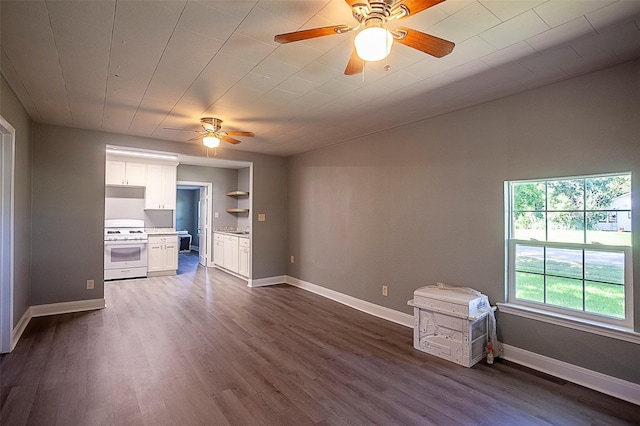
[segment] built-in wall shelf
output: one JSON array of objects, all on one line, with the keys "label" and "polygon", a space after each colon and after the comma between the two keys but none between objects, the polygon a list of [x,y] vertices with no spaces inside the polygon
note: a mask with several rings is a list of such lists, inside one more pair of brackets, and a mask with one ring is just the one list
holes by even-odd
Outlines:
[{"label": "built-in wall shelf", "polygon": [[227,196],[238,197],[244,197],[249,196],[249,192],[238,190],[234,191],[231,191],[226,193]]},{"label": "built-in wall shelf", "polygon": [[249,209],[243,208],[230,208],[226,209],[226,212],[231,213],[248,213],[249,211]]}]

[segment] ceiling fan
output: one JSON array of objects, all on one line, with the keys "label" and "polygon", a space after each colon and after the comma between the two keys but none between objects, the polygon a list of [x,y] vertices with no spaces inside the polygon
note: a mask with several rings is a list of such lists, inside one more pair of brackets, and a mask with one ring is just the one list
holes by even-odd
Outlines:
[{"label": "ceiling fan", "polygon": [[191,141],[202,140],[203,144],[208,148],[217,148],[219,145],[221,140],[233,144],[239,144],[241,141],[230,136],[244,136],[251,137],[255,136],[253,132],[241,131],[221,131],[222,120],[211,117],[205,117],[200,119],[200,122],[203,128],[203,131],[193,131],[201,134],[188,140]]},{"label": "ceiling fan", "polygon": [[387,28],[387,22],[407,18],[438,4],[446,0],[344,0],[352,9],[353,16],[358,22],[357,26],[338,25],[298,31],[276,35],[273,40],[282,44],[325,36],[345,33],[360,30],[354,40],[355,48],[344,71],[344,75],[353,75],[362,72],[364,67],[364,61],[375,61],[383,59],[389,54],[394,41],[439,58],[451,53],[455,45],[454,43],[407,27]]}]

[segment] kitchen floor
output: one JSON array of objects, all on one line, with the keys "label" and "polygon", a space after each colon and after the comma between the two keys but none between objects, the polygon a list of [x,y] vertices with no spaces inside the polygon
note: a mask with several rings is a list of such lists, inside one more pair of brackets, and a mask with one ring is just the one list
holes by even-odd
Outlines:
[{"label": "kitchen floor", "polygon": [[177,274],[180,275],[180,274],[195,273],[198,268],[199,264],[199,253],[196,251],[191,251],[189,252],[179,253],[178,266]]}]

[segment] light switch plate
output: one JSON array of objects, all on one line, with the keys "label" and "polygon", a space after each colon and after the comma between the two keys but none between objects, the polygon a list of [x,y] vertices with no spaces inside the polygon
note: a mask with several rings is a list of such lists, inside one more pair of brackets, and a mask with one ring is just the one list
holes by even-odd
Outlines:
[{"label": "light switch plate", "polygon": [[216,211],[214,214],[214,218],[219,218],[219,212]]},{"label": "light switch plate", "polygon": [[266,214],[262,213],[260,214],[258,214],[258,221],[261,222],[265,222],[266,220]]}]

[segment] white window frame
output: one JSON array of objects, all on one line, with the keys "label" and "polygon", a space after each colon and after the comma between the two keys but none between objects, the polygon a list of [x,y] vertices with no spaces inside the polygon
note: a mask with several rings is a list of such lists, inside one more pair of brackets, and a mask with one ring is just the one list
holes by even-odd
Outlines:
[{"label": "white window frame", "polygon": [[[507,298],[507,303],[515,308],[520,307],[533,310],[540,314],[547,314],[593,325],[599,324],[613,326],[617,328],[633,330],[633,258],[632,246],[618,246],[582,243],[569,243],[545,241],[521,240],[511,238],[514,229],[512,205],[513,201],[512,189],[514,184],[529,183],[573,179],[585,179],[628,174],[626,173],[612,173],[612,174],[533,179],[527,180],[515,180],[505,182],[505,259],[506,271],[505,275]],[[625,259],[624,284],[625,310],[624,317],[621,319],[545,303],[516,298],[516,285],[515,249],[518,244],[531,246],[574,249],[596,251],[623,252]]]}]

